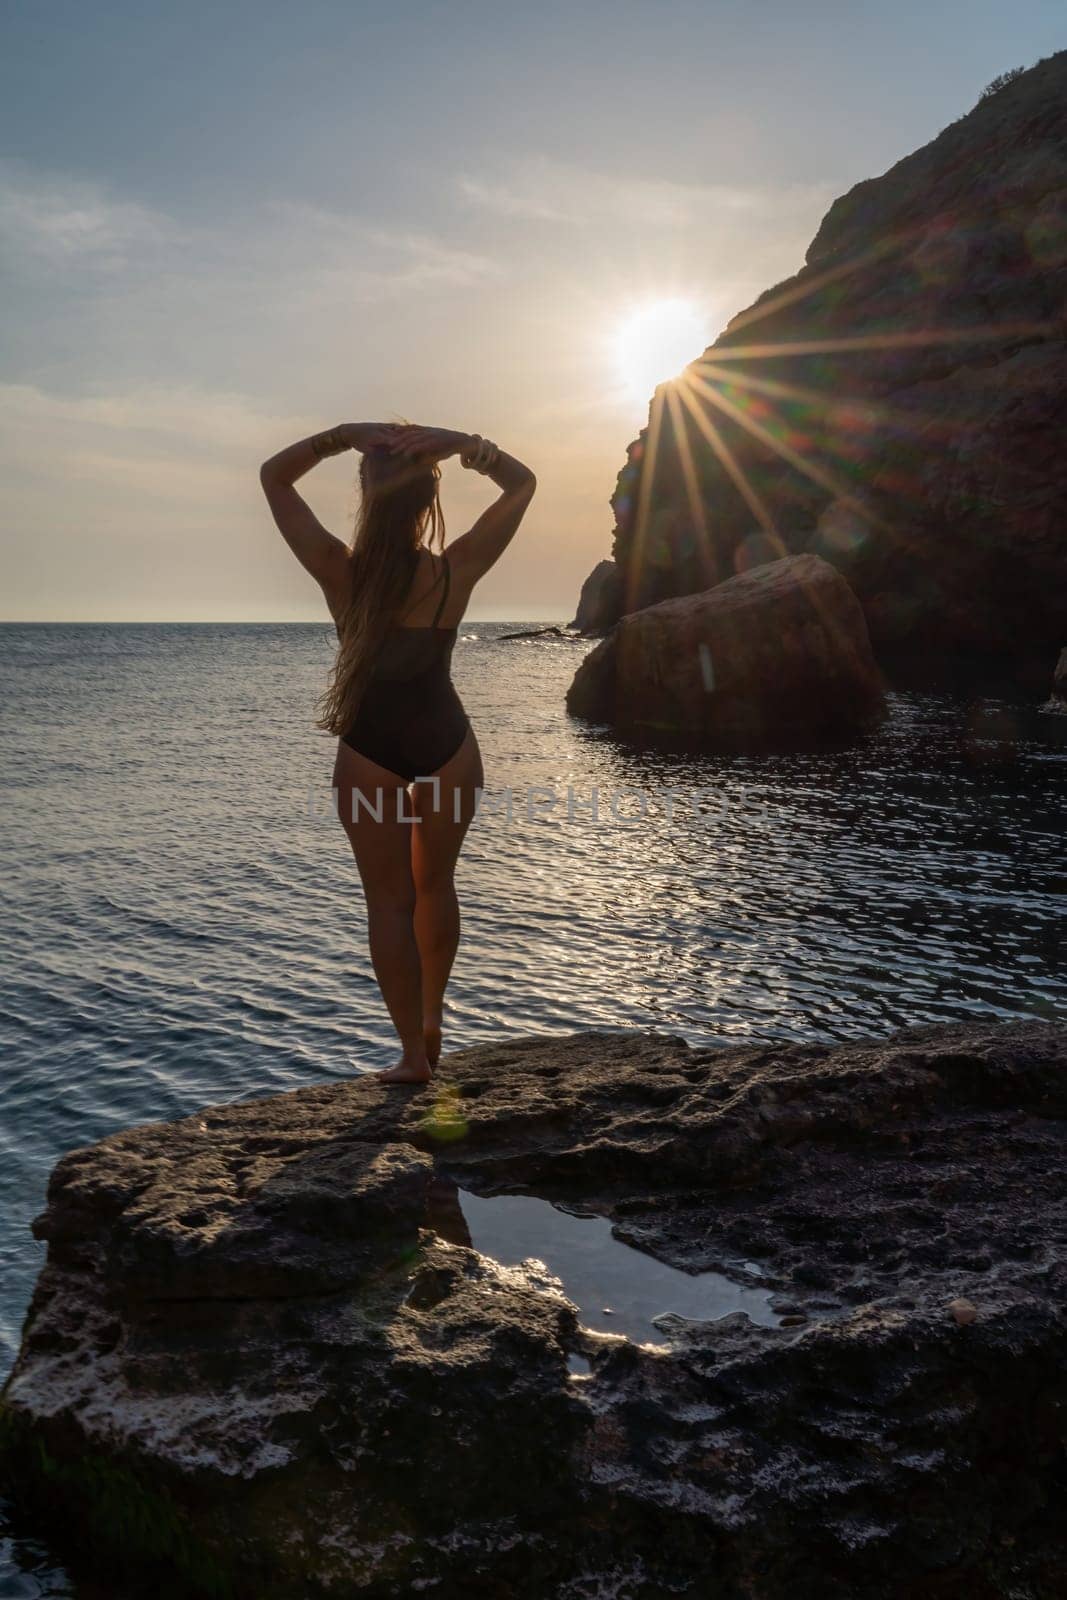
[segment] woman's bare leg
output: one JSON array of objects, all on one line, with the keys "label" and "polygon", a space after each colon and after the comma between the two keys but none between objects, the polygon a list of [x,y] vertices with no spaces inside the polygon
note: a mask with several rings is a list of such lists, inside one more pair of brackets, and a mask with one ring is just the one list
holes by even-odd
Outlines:
[{"label": "woman's bare leg", "polygon": [[[412,871],[411,838],[421,825],[405,818],[413,817],[412,801],[402,779],[339,743],[334,775],[339,814],[354,854],[365,892],[371,959],[381,992],[401,1042],[402,1054],[399,1064],[377,1075],[386,1082],[425,1082],[431,1077],[422,1024],[422,971],[414,927],[415,889]],[[353,805],[357,793],[363,800]]]},{"label": "woman's bare leg", "polygon": [[471,728],[459,750],[436,775],[436,807],[434,784],[418,783],[413,790],[415,807],[421,820],[411,831],[411,863],[415,892],[414,929],[422,970],[422,1014],[426,1054],[432,1065],[440,1055],[444,992],[459,943],[460,917],[454,882],[454,872],[465,834],[475,812],[476,792],[484,783],[481,755]]}]

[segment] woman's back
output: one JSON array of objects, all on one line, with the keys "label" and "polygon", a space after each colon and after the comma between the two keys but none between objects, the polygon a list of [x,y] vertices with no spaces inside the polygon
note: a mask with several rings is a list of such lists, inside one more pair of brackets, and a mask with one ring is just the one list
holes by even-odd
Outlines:
[{"label": "woman's back", "polygon": [[[399,620],[390,628],[376,653],[370,674],[373,681],[405,681],[435,669],[448,673],[458,625],[444,626],[441,619],[450,596],[451,570],[447,556],[443,552],[439,558],[425,552],[434,571],[433,579],[427,586],[422,559],[417,562],[411,588],[399,612]],[[425,615],[430,604],[435,605],[428,625],[404,619]]]},{"label": "woman's back", "polygon": [[[405,598],[397,609],[397,618],[387,630],[375,654],[374,665],[386,676],[409,676],[406,663],[413,662],[412,671],[421,670],[440,654],[446,637],[455,638],[467,598],[457,594],[457,587],[452,580],[452,565],[444,551],[436,558],[430,551],[412,551],[412,575]],[[331,602],[335,631],[340,635],[342,601]],[[446,612],[455,614],[458,603],[459,613],[450,624],[441,621]]]},{"label": "woman's back", "polygon": [[[451,681],[450,665],[459,623],[444,627],[440,621],[450,596],[450,563],[442,552],[433,584],[428,588],[417,567],[412,585],[418,594],[401,609],[400,620],[389,629],[376,652],[355,720],[341,738],[353,749],[409,781],[418,776],[429,776],[451,756],[462,742],[468,727],[468,718]],[[406,616],[424,613],[436,589],[438,593],[430,623],[419,625],[405,621]]]}]

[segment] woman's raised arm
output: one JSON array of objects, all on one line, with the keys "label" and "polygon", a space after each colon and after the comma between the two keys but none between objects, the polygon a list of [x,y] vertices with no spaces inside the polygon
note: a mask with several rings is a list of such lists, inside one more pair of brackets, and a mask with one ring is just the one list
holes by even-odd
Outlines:
[{"label": "woman's raised arm", "polygon": [[346,545],[320,523],[307,503],[293,486],[294,482],[327,456],[351,449],[363,451],[385,441],[393,431],[391,425],[374,423],[342,423],[336,427],[304,438],[281,450],[260,466],[260,482],[278,529],[296,557],[326,592],[336,591],[346,572],[349,553]]}]

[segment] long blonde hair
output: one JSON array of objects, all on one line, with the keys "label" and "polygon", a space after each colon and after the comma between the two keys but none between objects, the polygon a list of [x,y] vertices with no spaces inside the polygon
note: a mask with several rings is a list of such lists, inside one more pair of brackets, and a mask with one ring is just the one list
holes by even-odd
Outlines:
[{"label": "long blonde hair", "polygon": [[408,593],[416,569],[419,549],[444,548],[445,527],[439,497],[440,468],[436,463],[416,462],[380,447],[363,454],[359,475],[361,498],[351,549],[349,595],[338,624],[339,644],[329,684],[319,703],[318,727],[336,736],[345,733],[355,719],[376,651]]}]

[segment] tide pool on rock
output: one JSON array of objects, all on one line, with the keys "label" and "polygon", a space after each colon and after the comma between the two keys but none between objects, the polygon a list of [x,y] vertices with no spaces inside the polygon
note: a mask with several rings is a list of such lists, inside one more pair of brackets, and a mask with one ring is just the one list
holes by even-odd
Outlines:
[{"label": "tide pool on rock", "polygon": [[720,1272],[686,1273],[618,1240],[607,1217],[577,1215],[532,1196],[508,1195],[481,1197],[459,1189],[458,1201],[467,1230],[469,1246],[507,1266],[530,1261],[544,1266],[576,1308],[583,1327],[630,1338],[638,1343],[662,1343],[663,1328],[655,1321],[669,1316],[685,1321],[713,1321],[738,1311],[760,1325],[777,1326],[779,1319],[771,1308],[772,1291],[736,1283]]}]

